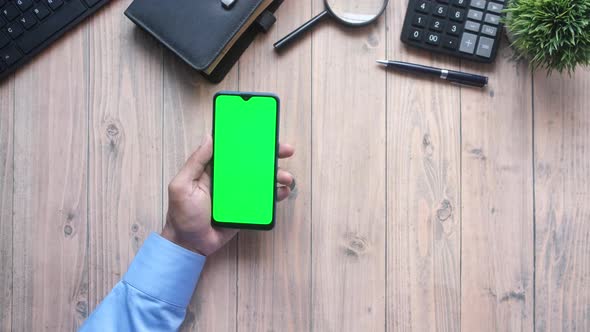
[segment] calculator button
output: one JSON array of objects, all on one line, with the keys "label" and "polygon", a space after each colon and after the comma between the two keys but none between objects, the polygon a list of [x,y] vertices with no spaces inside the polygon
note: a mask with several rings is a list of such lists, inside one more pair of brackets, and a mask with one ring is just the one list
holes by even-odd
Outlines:
[{"label": "calculator button", "polygon": [[485,19],[484,21],[487,23],[497,25],[499,24],[500,18],[499,16],[491,14],[486,14]]},{"label": "calculator button", "polygon": [[417,26],[415,27],[425,28],[427,23],[427,17],[423,15],[417,14],[414,17],[412,25]]},{"label": "calculator button", "polygon": [[498,28],[487,25],[484,25],[482,28],[482,33],[490,36],[495,37],[497,33],[497,29]]},{"label": "calculator button", "polygon": [[4,16],[9,22],[15,19],[20,13],[20,12],[12,3],[8,3],[8,5],[2,9],[2,13]]},{"label": "calculator button", "polygon": [[48,16],[50,13],[49,9],[47,9],[47,7],[41,3],[39,3],[34,7],[33,11],[39,20],[41,20]]},{"label": "calculator button", "polygon": [[467,6],[468,2],[468,0],[450,0],[451,4],[455,6],[465,8]]},{"label": "calculator button", "polygon": [[452,50],[456,50],[458,47],[458,40],[457,38],[449,37],[444,37],[443,39],[442,46],[445,48]]},{"label": "calculator button", "polygon": [[488,11],[500,14],[502,10],[505,7],[501,4],[496,3],[492,2],[489,2],[487,8]]},{"label": "calculator button", "polygon": [[476,10],[470,9],[468,12],[467,17],[474,20],[480,21],[482,20],[483,12]]},{"label": "calculator button", "polygon": [[465,11],[460,9],[453,9],[450,14],[449,16],[451,20],[457,21],[459,22],[463,22],[465,18]]},{"label": "calculator button", "polygon": [[426,42],[429,44],[437,46],[440,44],[440,35],[439,35],[435,33],[428,33],[427,35]]},{"label": "calculator button", "polygon": [[448,12],[448,8],[447,6],[439,5],[437,5],[433,13],[433,15],[441,17],[446,17]]},{"label": "calculator button", "polygon": [[24,31],[23,27],[17,22],[13,22],[13,23],[8,25],[5,29],[5,30],[12,39],[15,39],[21,35]]},{"label": "calculator button", "polygon": [[491,56],[492,51],[494,43],[494,39],[493,39],[486,37],[480,37],[479,42],[476,53],[479,57],[480,56],[487,58],[490,58]]},{"label": "calculator button", "polygon": [[450,35],[458,36],[459,34],[459,25],[454,23],[447,25],[446,33]]},{"label": "calculator button", "polygon": [[417,2],[415,7],[416,11],[424,13],[430,13],[431,4],[430,1],[426,1],[422,0]]},{"label": "calculator button", "polygon": [[477,39],[477,35],[469,33],[464,33],[462,37],[460,45],[459,50],[460,51],[464,53],[473,54],[474,52]]},{"label": "calculator button", "polygon": [[16,0],[16,3],[22,11],[25,11],[32,6],[33,3],[32,0]]},{"label": "calculator button", "polygon": [[417,41],[421,41],[422,39],[423,31],[421,30],[414,29],[410,31],[409,38],[411,40]]},{"label": "calculator button", "polygon": [[443,31],[445,26],[445,22],[441,20],[437,19],[435,19],[431,21],[430,25],[430,29],[436,31],[441,32]]},{"label": "calculator button", "polygon": [[471,2],[470,6],[474,8],[482,9],[482,10],[486,8],[486,0],[471,0]]},{"label": "calculator button", "polygon": [[10,39],[4,35],[4,34],[0,32],[0,48],[2,48],[7,45],[10,41]]},{"label": "calculator button", "polygon": [[13,46],[8,46],[0,51],[0,59],[4,61],[4,63],[8,66],[10,66],[17,62],[18,60],[22,58],[22,54]]},{"label": "calculator button", "polygon": [[468,30],[474,32],[479,32],[480,26],[482,24],[475,22],[471,21],[467,21],[465,25],[465,30]]}]

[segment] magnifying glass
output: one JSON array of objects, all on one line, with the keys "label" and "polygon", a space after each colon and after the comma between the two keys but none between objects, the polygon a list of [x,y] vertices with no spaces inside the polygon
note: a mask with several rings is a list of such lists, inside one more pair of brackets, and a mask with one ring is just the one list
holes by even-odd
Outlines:
[{"label": "magnifying glass", "polygon": [[321,21],[328,17],[332,18],[344,25],[354,27],[358,27],[365,26],[373,22],[384,12],[389,0],[324,0],[325,6],[325,10],[274,44],[274,48],[278,51],[283,49],[304,33],[310,30]]}]

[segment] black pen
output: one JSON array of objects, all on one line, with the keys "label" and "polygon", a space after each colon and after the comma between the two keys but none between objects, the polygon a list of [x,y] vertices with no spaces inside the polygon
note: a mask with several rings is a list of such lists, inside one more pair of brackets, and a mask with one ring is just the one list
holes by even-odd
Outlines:
[{"label": "black pen", "polygon": [[386,67],[406,71],[412,73],[416,73],[439,77],[439,78],[450,82],[468,86],[484,88],[488,83],[488,77],[484,76],[467,73],[456,71],[437,68],[404,62],[396,61],[392,61],[378,60],[377,62],[386,66]]}]

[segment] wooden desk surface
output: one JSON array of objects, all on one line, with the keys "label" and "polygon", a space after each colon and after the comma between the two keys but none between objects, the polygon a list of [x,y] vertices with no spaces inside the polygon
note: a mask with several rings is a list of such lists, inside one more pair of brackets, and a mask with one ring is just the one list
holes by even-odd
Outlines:
[{"label": "wooden desk surface", "polygon": [[[161,229],[167,204],[167,183],[210,127],[212,94],[223,89],[277,92],[283,103],[281,139],[297,146],[296,158],[282,164],[297,176],[298,191],[279,208],[277,228],[267,233],[245,232],[209,260],[184,322],[186,331],[459,331],[590,331],[590,71],[579,70],[574,77],[531,73],[525,64],[511,61],[506,41],[494,66],[475,65],[408,49],[398,41],[407,0],[393,0],[379,24],[355,30],[325,23],[283,56],[275,55],[270,44],[323,8],[322,1],[286,1],[279,11],[277,25],[253,44],[222,84],[212,86],[121,15],[130,1],[116,1],[64,38],[0,86],[0,331],[74,331],[121,277],[147,234]],[[385,57],[489,74],[491,86],[484,90],[460,88],[440,82],[387,72],[374,62]]]}]

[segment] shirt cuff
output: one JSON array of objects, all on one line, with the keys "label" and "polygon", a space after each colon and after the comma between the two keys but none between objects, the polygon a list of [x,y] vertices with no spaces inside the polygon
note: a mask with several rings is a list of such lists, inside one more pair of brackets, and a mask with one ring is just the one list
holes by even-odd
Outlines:
[{"label": "shirt cuff", "polygon": [[137,254],[124,277],[123,281],[142,292],[159,300],[184,308],[188,306],[206,259],[206,257],[190,251],[167,240],[155,233],[151,233]]}]

